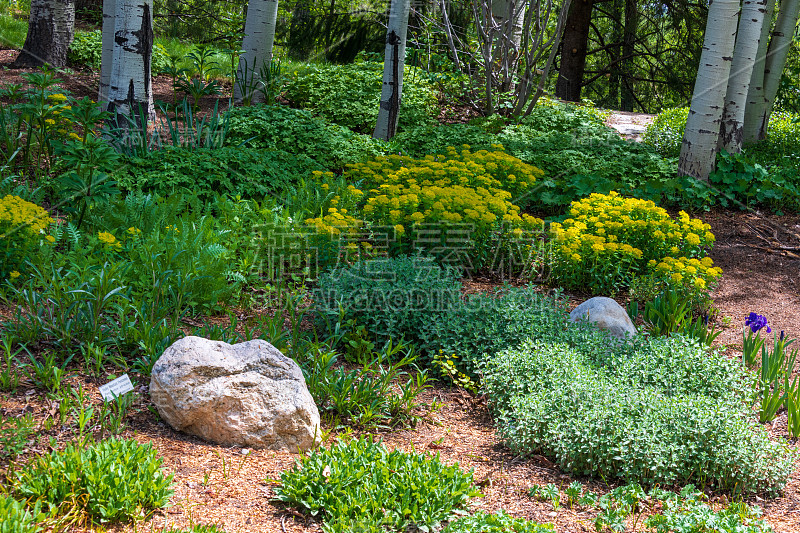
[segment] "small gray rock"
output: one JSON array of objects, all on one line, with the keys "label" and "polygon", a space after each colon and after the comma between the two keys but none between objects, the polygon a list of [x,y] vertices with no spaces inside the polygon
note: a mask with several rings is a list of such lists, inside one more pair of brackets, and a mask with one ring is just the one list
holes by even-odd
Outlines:
[{"label": "small gray rock", "polygon": [[594,297],[577,306],[570,314],[570,322],[575,322],[579,320],[587,320],[595,325],[599,328],[608,331],[610,335],[616,338],[624,339],[628,336],[634,336],[638,333],[633,323],[624,308],[618,304],[615,300],[607,297]]},{"label": "small gray rock", "polygon": [[255,340],[232,345],[189,335],[177,341],[167,349],[154,365],[150,385],[151,397],[159,413],[173,428],[218,444],[292,452],[308,450],[320,442],[320,419],[318,410],[306,386],[302,372],[298,365],[264,340]]}]

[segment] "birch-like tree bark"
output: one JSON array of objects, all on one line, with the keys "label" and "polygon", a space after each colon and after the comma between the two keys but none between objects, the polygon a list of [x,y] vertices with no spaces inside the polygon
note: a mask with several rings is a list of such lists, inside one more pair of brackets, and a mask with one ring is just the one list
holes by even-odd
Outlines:
[{"label": "birch-like tree bark", "polygon": [[744,137],[744,122],[748,93],[758,52],[761,35],[767,9],[766,5],[769,0],[744,0],[742,6],[738,27],[734,52],[727,88],[718,144],[719,148],[724,149],[730,153],[737,153],[741,151]]},{"label": "birch-like tree bark", "polygon": [[115,40],[114,42],[116,7],[116,0],[103,0],[102,28],[102,41],[101,62],[98,101],[103,104],[107,104],[108,100],[108,94],[111,77],[111,70],[113,61]]},{"label": "birch-like tree bark", "polygon": [[13,64],[13,68],[24,68],[39,67],[46,64],[58,68],[66,66],[68,48],[74,36],[75,6],[74,0],[31,0],[28,32],[23,48]]},{"label": "birch-like tree bark", "polygon": [[760,36],[758,50],[749,87],[745,112],[743,135],[743,145],[756,141],[758,137],[758,119],[764,106],[764,72],[766,56],[769,46],[769,39],[776,0],[767,0],[766,9]]},{"label": "birch-like tree bark", "polygon": [[791,45],[800,12],[800,0],[782,0],[771,38],[768,51],[765,59],[764,76],[764,105],[757,116],[756,123],[758,127],[758,141],[766,137],[769,120],[778,90],[783,71]]},{"label": "birch-like tree bark", "polygon": [[135,119],[138,128],[143,131],[146,127],[147,121],[155,117],[151,79],[151,64],[153,41],[152,16],[152,0],[116,0],[113,56],[109,81],[107,110],[113,113],[112,122],[119,127],[127,128],[127,122],[123,115]]},{"label": "birch-like tree bark", "polygon": [[710,0],[709,11],[701,58],[680,153],[678,175],[694,177],[706,181],[715,163],[724,102],[734,49],[740,3],[736,0]]},{"label": "birch-like tree bark", "polygon": [[244,101],[251,102],[259,102],[263,97],[263,91],[259,90],[262,69],[270,67],[276,28],[278,8],[278,0],[249,0],[245,24],[245,34],[242,45],[243,52],[240,57],[234,88],[234,101],[240,103]]},{"label": "birch-like tree bark", "polygon": [[526,13],[527,0],[491,0],[490,5],[491,14],[498,29],[495,40],[493,54],[495,63],[499,68],[498,77],[500,81],[498,92],[505,93],[513,90],[517,67],[521,53],[521,45],[524,21]]},{"label": "birch-like tree bark", "polygon": [[410,0],[392,0],[387,30],[386,39],[383,81],[379,111],[373,137],[377,139],[389,140],[394,136],[398,123],[402,97],[403,74],[408,21],[410,9]]}]

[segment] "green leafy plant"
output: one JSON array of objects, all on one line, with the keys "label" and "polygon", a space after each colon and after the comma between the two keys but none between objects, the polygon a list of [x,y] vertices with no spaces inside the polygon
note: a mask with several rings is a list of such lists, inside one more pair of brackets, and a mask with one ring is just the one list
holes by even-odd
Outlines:
[{"label": "green leafy plant", "polygon": [[23,367],[23,363],[17,358],[23,351],[28,352],[26,345],[15,346],[12,338],[8,336],[3,336],[0,347],[3,357],[3,367],[0,371],[0,390],[5,391],[13,392],[17,389],[20,379],[20,371]]},{"label": "green leafy plant", "polygon": [[644,315],[644,319],[653,335],[669,335],[677,332],[681,330],[687,318],[687,314],[691,311],[689,307],[689,301],[681,297],[678,291],[668,289],[664,291],[652,301],[645,304]]},{"label": "green leafy plant", "polygon": [[482,512],[478,512],[472,515],[461,517],[450,523],[443,529],[443,533],[542,533],[556,530],[552,524],[542,524],[529,520],[512,518],[505,512],[501,510],[496,514],[490,514]]},{"label": "green leafy plant", "polygon": [[629,344],[611,343],[589,330],[572,330],[562,343],[552,340],[526,342],[518,349],[502,352],[484,363],[483,387],[490,399],[504,439],[516,452],[541,454],[551,458],[561,467],[577,474],[634,480],[649,486],[657,483],[680,484],[701,481],[707,486],[738,493],[777,492],[783,488],[792,456],[784,442],[771,442],[765,430],[754,421],[747,405],[750,393],[742,367],[682,337],[639,338]]},{"label": "green leafy plant", "polygon": [[566,494],[569,507],[571,508],[580,500],[584,488],[583,484],[577,481],[573,481],[565,490],[565,494]]},{"label": "green leafy plant", "polygon": [[13,472],[15,493],[33,502],[40,502],[45,509],[62,515],[77,510],[85,511],[92,520],[98,523],[133,519],[166,505],[172,493],[170,488],[173,475],[165,475],[161,469],[162,460],[151,445],[141,445],[133,440],[107,439],[82,449],[70,445],[65,449],[37,457],[24,469]]},{"label": "green leafy plant", "polygon": [[680,108],[674,108],[665,110],[658,114],[653,121],[647,127],[642,137],[642,142],[651,146],[664,156],[671,157],[678,157],[680,150],[684,131],[689,113],[689,107],[684,107]]},{"label": "green leafy plant", "polygon": [[44,529],[36,523],[43,521],[45,517],[41,512],[41,508],[40,504],[35,504],[32,509],[27,506],[25,502],[18,501],[7,495],[0,494],[0,514],[3,518],[3,522],[0,526],[1,533],[38,533]]},{"label": "green leafy plant", "polygon": [[0,459],[6,460],[15,458],[28,446],[28,441],[36,431],[36,423],[31,413],[17,417],[5,417],[0,414]]},{"label": "green leafy plant", "polygon": [[465,509],[470,498],[480,495],[473,484],[472,474],[464,473],[457,464],[446,466],[435,457],[387,450],[382,444],[359,438],[348,442],[340,441],[329,448],[322,447],[301,458],[294,468],[281,474],[280,483],[275,490],[277,500],[298,509],[302,513],[321,518],[327,531],[344,532],[363,526],[368,531],[378,531],[383,528],[401,531],[410,528],[431,530],[452,517],[454,513]]}]

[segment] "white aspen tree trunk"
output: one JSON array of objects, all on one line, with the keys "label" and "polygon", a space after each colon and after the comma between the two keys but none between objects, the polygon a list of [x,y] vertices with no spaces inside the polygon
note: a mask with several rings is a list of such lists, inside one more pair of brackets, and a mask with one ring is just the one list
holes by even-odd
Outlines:
[{"label": "white aspen tree trunk", "polygon": [[261,80],[260,74],[263,67],[269,68],[271,61],[276,28],[278,8],[278,0],[249,0],[245,24],[245,34],[242,45],[243,52],[240,57],[234,87],[234,101],[239,103],[243,101],[254,102],[259,101],[263,96],[258,87]]},{"label": "white aspen tree trunk", "polygon": [[113,57],[109,81],[107,110],[113,112],[112,122],[119,127],[126,128],[127,122],[121,115],[135,118],[138,127],[144,130],[148,120],[155,118],[151,78],[151,63],[153,40],[152,17],[152,0],[116,0]]},{"label": "white aspen tree trunk", "polygon": [[23,48],[13,64],[13,68],[23,68],[38,67],[47,64],[56,68],[61,68],[66,66],[68,48],[74,36],[75,6],[74,0],[31,0],[28,32]]},{"label": "white aspen tree trunk", "polygon": [[727,88],[718,144],[719,148],[731,153],[741,152],[744,135],[744,123],[748,92],[759,47],[760,39],[767,9],[766,5],[769,0],[744,0],[742,6],[736,37],[736,41]]},{"label": "white aspen tree trunk", "polygon": [[375,129],[373,134],[373,138],[388,140],[393,137],[397,129],[402,93],[402,83],[409,12],[410,12],[410,0],[391,0],[390,12],[386,40],[383,81],[380,105]]},{"label": "white aspen tree trunk", "polygon": [[723,108],[734,48],[740,4],[738,0],[711,0],[701,57],[680,154],[678,172],[678,176],[690,176],[706,181],[715,163]]},{"label": "white aspen tree trunk", "polygon": [[103,0],[102,29],[102,41],[101,64],[99,87],[98,102],[102,104],[107,104],[108,100],[108,93],[111,77],[111,72],[114,50],[114,42],[115,22],[116,0]]},{"label": "white aspen tree trunk", "polygon": [[493,55],[495,61],[501,70],[499,78],[501,83],[499,88],[500,92],[508,92],[514,89],[514,78],[520,54],[520,49],[527,4],[527,0],[490,0],[490,7],[493,19],[499,28],[494,46]]},{"label": "white aspen tree trunk", "polygon": [[778,90],[783,71],[790,48],[800,12],[800,0],[784,0],[781,4],[765,60],[764,79],[764,106],[757,117],[758,133],[758,141],[766,137],[769,120]]},{"label": "white aspen tree trunk", "polygon": [[758,50],[748,91],[744,122],[743,143],[746,144],[756,141],[758,136],[758,118],[764,105],[764,72],[766,56],[769,46],[769,39],[776,0],[767,0],[766,10],[760,36]]}]

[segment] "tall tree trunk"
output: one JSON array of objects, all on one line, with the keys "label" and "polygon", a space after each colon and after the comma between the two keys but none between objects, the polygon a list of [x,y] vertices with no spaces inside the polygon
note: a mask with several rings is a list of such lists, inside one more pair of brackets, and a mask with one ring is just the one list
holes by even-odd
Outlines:
[{"label": "tall tree trunk", "polygon": [[492,0],[491,5],[492,17],[501,30],[497,32],[493,50],[494,62],[501,70],[498,77],[500,81],[499,92],[506,93],[513,90],[516,71],[520,54],[523,26],[527,4],[527,0]]},{"label": "tall tree trunk", "polygon": [[579,102],[582,82],[586,59],[587,45],[590,28],[593,0],[575,0],[571,5],[562,40],[562,48],[559,73],[555,90],[556,97],[569,101]]},{"label": "tall tree trunk", "polygon": [[60,69],[66,65],[68,48],[74,36],[75,8],[74,0],[31,0],[28,32],[23,48],[13,64],[12,68],[23,68],[38,67],[46,64]]},{"label": "tall tree trunk", "polygon": [[111,72],[114,55],[115,40],[114,39],[115,30],[116,0],[103,0],[102,27],[102,40],[101,63],[99,86],[98,102],[107,104],[108,100],[108,94],[111,77]]},{"label": "tall tree trunk", "polygon": [[776,0],[767,0],[766,9],[760,36],[758,50],[749,87],[745,112],[743,135],[743,144],[752,143],[758,139],[759,126],[758,121],[764,106],[764,72],[766,56],[769,46],[769,39]]},{"label": "tall tree trunk", "polygon": [[308,0],[297,0],[292,10],[288,42],[288,56],[292,59],[303,61],[307,60],[313,48],[314,43],[312,37],[313,18],[311,12],[311,6]]},{"label": "tall tree trunk", "polygon": [[112,124],[127,130],[128,122],[125,116],[135,120],[137,128],[144,132],[147,125],[147,121],[155,117],[153,102],[151,75],[151,64],[153,41],[152,16],[152,0],[116,0],[115,13],[114,48],[108,91],[108,100],[107,109],[113,113]]},{"label": "tall tree trunk", "polygon": [[679,161],[678,175],[694,177],[706,181],[715,164],[723,108],[734,48],[740,3],[736,0],[711,0],[701,58],[681,149]]},{"label": "tall tree trunk", "polygon": [[269,68],[271,63],[278,11],[278,0],[250,0],[248,7],[245,25],[245,33],[242,46],[244,53],[240,56],[236,79],[234,86],[234,98],[235,102],[250,101],[259,101],[262,97],[261,92],[257,90],[261,78],[260,74],[263,68]]},{"label": "tall tree trunk", "polygon": [[744,137],[744,120],[748,94],[748,89],[752,79],[753,71],[758,52],[760,39],[767,9],[766,5],[769,0],[744,0],[742,6],[736,38],[736,42],[727,89],[718,144],[720,148],[730,153],[737,153],[741,151]]},{"label": "tall tree trunk", "polygon": [[622,54],[622,47],[624,39],[624,35],[623,31],[624,25],[624,8],[625,4],[624,0],[613,0],[611,11],[613,16],[612,25],[611,43],[608,48],[610,67],[608,76],[609,80],[608,85],[608,93],[606,101],[606,106],[610,109],[619,109],[620,101],[620,92],[622,75],[620,61]]},{"label": "tall tree trunk", "polygon": [[635,52],[636,36],[639,18],[638,6],[635,0],[626,0],[625,5],[625,13],[624,36],[621,63],[622,78],[621,99],[621,110],[626,111],[633,111],[634,102],[633,85],[633,57]]},{"label": "tall tree trunk", "polygon": [[393,137],[397,129],[402,93],[402,83],[408,22],[410,7],[410,0],[392,0],[390,10],[386,39],[383,81],[379,112],[373,137],[379,139],[389,140]]},{"label": "tall tree trunk", "polygon": [[766,136],[769,120],[778,90],[783,71],[790,48],[800,12],[800,0],[785,0],[781,3],[774,29],[771,38],[765,61],[764,76],[764,106],[757,119],[759,140],[764,139]]}]

